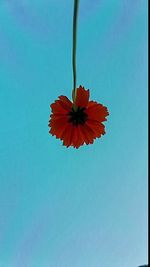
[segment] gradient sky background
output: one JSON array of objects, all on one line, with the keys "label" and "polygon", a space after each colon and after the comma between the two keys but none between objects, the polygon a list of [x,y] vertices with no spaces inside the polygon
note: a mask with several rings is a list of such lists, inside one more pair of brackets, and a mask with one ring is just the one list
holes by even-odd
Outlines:
[{"label": "gradient sky background", "polygon": [[147,75],[147,0],[80,0],[78,40],[77,62],[78,66],[78,85],[83,85],[91,90],[91,98],[108,106],[110,115],[106,124],[107,134],[92,145],[82,147],[78,150],[63,147],[60,141],[49,135],[48,123],[50,112],[50,105],[61,93],[71,98],[72,82],[72,65],[71,61],[72,45],[72,22],[73,0],[0,0],[0,155],[0,267],[134,267],[147,263]]}]

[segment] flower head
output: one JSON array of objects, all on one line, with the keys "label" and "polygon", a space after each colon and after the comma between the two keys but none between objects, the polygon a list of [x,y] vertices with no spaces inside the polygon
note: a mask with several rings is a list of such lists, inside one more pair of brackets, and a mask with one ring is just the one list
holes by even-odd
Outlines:
[{"label": "flower head", "polygon": [[75,148],[78,148],[84,144],[92,144],[96,138],[98,138],[105,134],[105,127],[102,122],[106,121],[106,118],[109,114],[107,108],[101,104],[94,101],[89,101],[89,90],[85,90],[82,86],[76,89],[76,96],[73,104],[66,96],[59,96],[58,100],[51,104],[52,113],[50,116],[49,125],[50,129],[49,133],[50,133],[63,141],[63,145],[67,147],[72,146]]}]

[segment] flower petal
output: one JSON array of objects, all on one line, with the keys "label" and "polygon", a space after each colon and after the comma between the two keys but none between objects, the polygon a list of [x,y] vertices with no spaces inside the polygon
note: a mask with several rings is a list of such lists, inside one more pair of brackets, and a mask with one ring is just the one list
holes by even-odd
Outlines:
[{"label": "flower petal", "polygon": [[105,126],[101,123],[95,122],[97,121],[87,120],[86,124],[94,133],[94,137],[97,138],[102,137],[100,136],[105,134]]},{"label": "flower petal", "polygon": [[109,113],[106,107],[101,104],[98,103],[93,101],[90,101],[86,110],[86,114],[87,114],[89,119],[94,120],[101,122],[108,120],[106,118],[109,114]]},{"label": "flower petal", "polygon": [[82,146],[85,142],[85,139],[82,132],[81,127],[82,126],[78,125],[78,138],[79,136],[78,141],[78,147]]},{"label": "flower petal", "polygon": [[59,95],[59,98],[63,104],[65,104],[70,110],[72,108],[73,104],[66,96],[61,95],[60,97]]},{"label": "flower petal", "polygon": [[80,86],[81,87],[77,88],[77,92],[75,101],[75,105],[78,107],[86,107],[88,105],[89,97],[89,90],[85,90],[84,87]]},{"label": "flower petal", "polygon": [[65,129],[61,137],[61,140],[63,140],[63,145],[68,147],[72,144],[70,142],[72,130],[71,124],[68,123],[68,124]]},{"label": "flower petal", "polygon": [[93,131],[85,124],[83,125],[81,125],[82,132],[85,138],[85,139],[86,144],[90,144],[88,143],[92,144],[94,140],[94,138]]},{"label": "flower petal", "polygon": [[84,142],[88,145],[90,142],[86,132],[83,125],[80,125],[81,132],[84,139]]},{"label": "flower petal", "polygon": [[76,147],[78,137],[77,134],[77,127],[75,126],[73,126],[72,136],[71,143],[72,146]]},{"label": "flower petal", "polygon": [[66,120],[51,120],[49,124],[50,128],[51,126],[50,132],[51,134],[56,136],[57,138],[61,138],[62,134],[67,126]]},{"label": "flower petal", "polygon": [[81,132],[80,125],[76,126],[74,130],[75,132],[73,141],[73,145],[75,148],[79,148],[80,146],[84,144],[84,140],[83,136]]},{"label": "flower petal", "polygon": [[62,106],[64,105],[62,105],[60,100],[56,100],[54,104],[53,102],[50,107],[51,107],[52,111],[52,113],[57,114],[58,114],[62,115],[63,113],[63,115],[68,113],[68,108],[64,107]]}]

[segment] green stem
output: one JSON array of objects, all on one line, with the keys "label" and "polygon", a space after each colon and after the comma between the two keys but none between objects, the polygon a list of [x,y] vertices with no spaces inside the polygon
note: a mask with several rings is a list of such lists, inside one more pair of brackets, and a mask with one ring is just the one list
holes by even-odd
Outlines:
[{"label": "green stem", "polygon": [[78,12],[79,0],[74,0],[74,6],[73,23],[73,42],[72,59],[73,75],[73,100],[75,100],[76,96],[76,82],[77,78],[76,65],[76,56],[77,40],[77,24]]}]

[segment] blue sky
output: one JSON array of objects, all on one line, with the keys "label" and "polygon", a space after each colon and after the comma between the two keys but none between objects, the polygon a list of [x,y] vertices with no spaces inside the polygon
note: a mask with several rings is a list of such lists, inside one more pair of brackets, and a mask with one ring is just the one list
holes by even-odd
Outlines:
[{"label": "blue sky", "polygon": [[77,150],[63,147],[60,141],[49,135],[48,123],[50,112],[50,104],[61,94],[71,97],[72,83],[72,65],[71,61],[72,45],[72,21],[73,1],[47,0],[30,1],[26,0],[0,0],[0,119],[1,123],[0,140],[0,267],[132,267],[147,263],[147,76],[147,1],[139,0],[127,1],[109,0],[80,0],[78,38],[77,63],[77,84],[90,89],[91,98],[107,106],[110,114],[106,123],[106,135],[99,139],[92,145],[84,146]]}]

